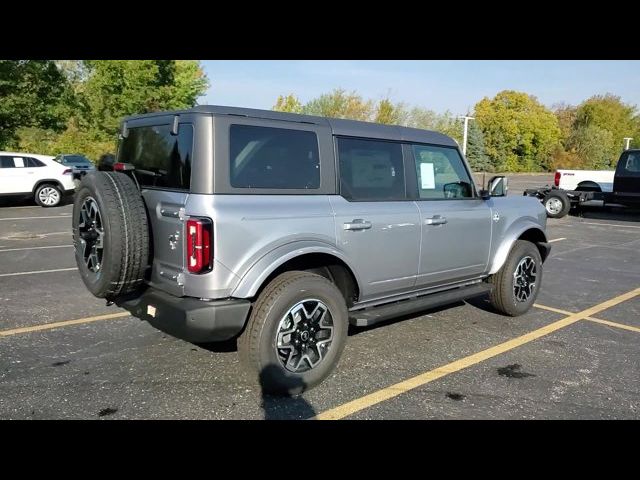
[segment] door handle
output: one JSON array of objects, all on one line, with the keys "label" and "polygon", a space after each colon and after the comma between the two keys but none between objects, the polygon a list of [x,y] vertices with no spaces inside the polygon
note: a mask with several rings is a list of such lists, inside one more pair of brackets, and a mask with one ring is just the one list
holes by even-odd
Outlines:
[{"label": "door handle", "polygon": [[343,229],[346,230],[364,230],[369,229],[372,227],[372,223],[368,221],[361,219],[355,219],[351,221],[353,222],[348,222],[343,224]]},{"label": "door handle", "polygon": [[433,216],[433,217],[425,219],[425,224],[428,225],[442,225],[447,223],[447,221],[446,217],[443,217],[439,215],[438,215]]}]

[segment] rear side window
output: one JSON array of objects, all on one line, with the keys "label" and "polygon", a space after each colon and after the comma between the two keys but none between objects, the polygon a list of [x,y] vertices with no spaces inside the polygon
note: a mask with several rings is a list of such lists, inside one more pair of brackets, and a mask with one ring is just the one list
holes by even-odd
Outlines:
[{"label": "rear side window", "polygon": [[134,174],[141,187],[162,188],[185,190],[190,188],[191,167],[193,144],[193,126],[189,124],[181,124],[178,131],[178,135],[172,135],[170,125],[130,128],[127,137],[121,140],[118,153],[118,162],[127,163],[135,166]]},{"label": "rear side window", "polygon": [[629,174],[636,175],[640,172],[640,152],[630,152],[626,154],[626,159],[624,159],[620,162],[623,166],[623,171],[620,173],[625,173]]},{"label": "rear side window", "polygon": [[30,158],[26,158],[26,166],[31,168],[38,167],[44,167],[45,165],[44,163],[34,158],[28,157]]},{"label": "rear side window", "polygon": [[320,185],[320,168],[318,142],[316,134],[310,131],[243,125],[230,125],[230,185],[235,188],[276,189],[318,189]]},{"label": "rear side window", "polygon": [[402,146],[396,143],[348,138],[337,138],[341,185],[340,191],[342,196],[350,200],[373,201],[396,200],[405,198],[405,180],[403,164]]}]

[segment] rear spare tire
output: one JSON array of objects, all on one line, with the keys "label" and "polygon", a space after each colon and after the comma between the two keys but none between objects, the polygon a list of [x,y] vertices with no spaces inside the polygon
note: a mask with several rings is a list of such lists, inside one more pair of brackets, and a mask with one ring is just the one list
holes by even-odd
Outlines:
[{"label": "rear spare tire", "polygon": [[551,191],[544,197],[543,202],[548,217],[555,218],[562,218],[568,213],[571,207],[571,203],[568,196],[564,192],[558,191]]},{"label": "rear spare tire", "polygon": [[76,262],[83,281],[90,292],[97,297],[111,299],[135,292],[143,285],[145,272],[149,258],[149,230],[146,209],[142,198],[133,180],[123,173],[115,172],[93,172],[84,176],[75,195],[72,222]]}]

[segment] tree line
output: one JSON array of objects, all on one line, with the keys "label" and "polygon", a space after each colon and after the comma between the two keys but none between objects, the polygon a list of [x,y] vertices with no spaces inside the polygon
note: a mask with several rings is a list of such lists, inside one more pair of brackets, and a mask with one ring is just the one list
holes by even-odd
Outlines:
[{"label": "tree line", "polygon": [[[33,60],[14,61],[0,60],[0,149],[55,155],[59,153],[83,153],[95,162],[101,154],[115,152],[119,123],[124,116],[155,111],[191,108],[208,89],[209,82],[198,61],[168,60],[91,60],[69,61]],[[562,104],[547,108],[534,97],[523,92],[504,90],[494,97],[481,99],[468,114],[476,118],[469,122],[467,156],[474,171],[549,171],[558,168],[606,169],[613,166],[623,148],[625,137],[632,137],[631,147],[640,147],[640,116],[635,105],[629,105],[613,94],[596,95],[575,106]],[[400,125],[438,131],[450,136],[462,145],[462,121],[450,111],[442,113],[385,98],[378,100],[364,98],[356,92],[336,89],[303,103],[293,94],[279,96],[273,106],[275,110]]]},{"label": "tree line", "polygon": [[198,61],[166,60],[93,60],[71,61],[32,60],[14,61],[0,60],[0,150],[13,150],[52,155],[60,153],[82,153],[95,162],[101,154],[115,152],[120,120],[127,115],[157,111],[189,108],[195,105],[197,99],[207,91],[209,83]]},{"label": "tree line", "polygon": [[[526,172],[537,171],[550,171],[561,168],[605,169],[614,167],[624,146],[624,137],[632,137],[631,147],[640,147],[640,116],[635,105],[626,104],[617,96],[610,94],[596,95],[575,106],[560,103],[548,109],[533,96],[523,92],[504,90],[494,97],[481,99],[469,114],[475,118],[468,123],[467,157],[474,171]],[[453,137],[461,146],[463,137],[463,121],[449,111],[438,113],[422,107],[411,106],[385,98],[377,101],[364,98],[356,92],[336,89],[303,104],[294,94],[278,96],[273,110],[400,125],[438,131]]]}]

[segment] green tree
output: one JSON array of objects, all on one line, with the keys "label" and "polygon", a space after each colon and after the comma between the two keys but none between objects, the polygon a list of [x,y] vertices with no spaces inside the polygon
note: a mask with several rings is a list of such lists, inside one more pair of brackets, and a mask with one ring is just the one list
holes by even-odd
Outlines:
[{"label": "green tree", "polygon": [[[578,106],[576,114],[575,125],[576,134],[582,141],[583,146],[587,139],[582,137],[578,132],[586,132],[588,127],[592,127],[591,132],[598,132],[600,139],[610,138],[601,131],[609,132],[612,140],[606,142],[607,148],[586,148],[583,152],[585,163],[592,165],[602,165],[602,168],[608,168],[614,165],[624,147],[624,137],[634,137],[634,145],[640,145],[640,120],[636,113],[636,106],[623,103],[620,97],[610,94],[593,96]],[[574,143],[577,141],[574,134]]]},{"label": "green tree", "polygon": [[303,106],[299,99],[293,94],[288,94],[290,95],[284,96],[280,95],[272,109],[276,111],[284,112],[297,113],[302,113]]},{"label": "green tree", "polygon": [[83,62],[87,72],[79,92],[84,109],[82,125],[109,135],[115,135],[122,117],[133,114],[145,113],[157,111],[189,108],[195,105],[197,98],[203,94],[208,87],[208,81],[197,61],[153,60],[92,60]]},{"label": "green tree", "polygon": [[524,171],[547,170],[551,167],[551,154],[560,142],[561,133],[556,116],[533,97],[525,93],[505,90],[499,93],[492,99],[485,98],[475,105],[476,122],[483,132],[486,151],[496,169],[503,171]]},{"label": "green tree", "polygon": [[463,132],[462,129],[462,123],[449,111],[440,114],[431,110],[419,107],[415,107],[410,110],[405,126],[436,131],[452,137],[460,146],[462,143]]},{"label": "green tree", "polygon": [[58,131],[64,128],[64,99],[67,86],[65,78],[52,61],[40,60],[28,60],[16,61],[0,60],[0,149],[15,144],[17,140],[16,133],[19,128],[26,127],[35,127],[48,128]]},{"label": "green tree", "polygon": [[389,98],[384,98],[377,103],[375,110],[375,115],[373,121],[377,123],[395,125],[400,125],[406,122],[408,115],[405,105],[402,103],[398,103],[394,104]]},{"label": "green tree", "polygon": [[365,121],[369,121],[373,118],[374,108],[374,102],[371,100],[365,100],[355,92],[346,92],[345,90],[338,88],[329,93],[321,95],[304,105],[302,109],[302,113],[321,116]]},{"label": "green tree", "polygon": [[482,131],[475,123],[473,120],[469,124],[468,129],[467,150],[466,157],[473,171],[479,172],[486,171],[492,171],[493,167],[485,151],[484,138]]},{"label": "green tree", "polygon": [[[580,160],[582,168],[598,170],[599,169],[606,169],[614,166],[622,149],[617,146],[612,132],[596,125],[589,125],[585,126],[578,126],[572,133],[568,141],[569,151],[576,154]],[[613,152],[618,152],[615,157],[612,156]]]}]

